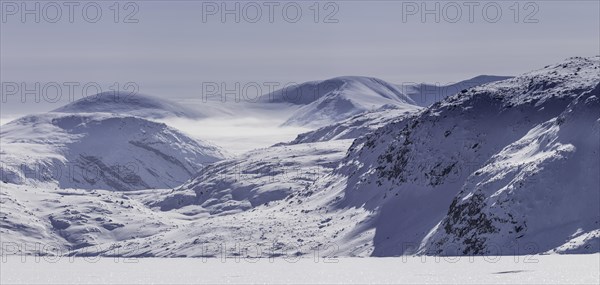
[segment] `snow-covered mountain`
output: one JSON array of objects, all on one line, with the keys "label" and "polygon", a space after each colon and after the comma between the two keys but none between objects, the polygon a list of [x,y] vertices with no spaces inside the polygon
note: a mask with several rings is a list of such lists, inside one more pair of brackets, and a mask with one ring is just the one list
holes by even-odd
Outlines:
[{"label": "snow-covered mountain", "polygon": [[371,110],[375,110],[385,105],[397,106],[406,109],[416,109],[415,103],[394,85],[375,78],[352,76],[346,76],[315,82],[309,82],[297,85],[293,88],[281,89],[265,96],[272,102],[286,102],[302,106],[293,113],[283,125],[292,126],[300,126],[319,127],[338,122],[358,114]]},{"label": "snow-covered mountain", "polygon": [[599,223],[598,182],[599,163],[598,156],[598,120],[600,116],[597,106],[600,57],[575,58],[506,80],[469,89],[432,106],[417,116],[391,124],[355,141],[341,167],[335,173],[348,177],[340,207],[364,207],[378,210],[378,217],[370,221],[370,226],[376,228],[373,255],[381,256],[416,253],[447,254],[512,254],[517,250],[522,254],[548,251],[560,247],[574,239],[585,240],[583,252],[597,252]]},{"label": "snow-covered mountain", "polygon": [[410,98],[412,99],[414,103],[420,106],[425,107],[429,106],[446,98],[456,94],[466,89],[485,84],[512,78],[511,76],[480,75],[463,81],[449,84],[432,84],[422,83],[420,84],[410,83],[398,85],[399,89]]},{"label": "snow-covered mountain", "polygon": [[355,76],[344,76],[321,81],[308,82],[285,89],[281,89],[262,97],[261,100],[278,103],[289,103],[302,106],[294,112],[283,125],[294,126],[325,127],[366,112],[374,112],[381,108],[390,109],[394,107],[410,112],[418,110],[418,107],[426,107],[445,98],[475,86],[511,78],[507,76],[482,75],[463,81],[446,85],[422,84],[413,84],[395,85],[376,78]]},{"label": "snow-covered mountain", "polygon": [[[454,198],[446,216],[429,234],[423,247],[429,252],[448,254],[482,254],[494,254],[494,251],[509,252],[510,248],[524,250],[523,246],[529,246],[529,250],[540,252],[550,251],[583,253],[600,251],[600,183],[599,168],[600,146],[600,83],[596,82],[596,87],[576,97],[561,114],[535,126],[519,139],[508,145],[488,160],[467,179],[460,193]],[[566,65],[579,68],[574,61]]]},{"label": "snow-covered mountain", "polygon": [[19,184],[55,183],[61,188],[100,189],[108,189],[121,191],[139,189],[176,187],[191,177],[203,166],[226,157],[225,151],[209,143],[193,139],[165,124],[149,121],[139,117],[101,113],[91,113],[73,114],[52,112],[44,114],[25,116],[3,126],[1,136],[3,165],[1,171],[3,181]]},{"label": "snow-covered mountain", "polygon": [[158,119],[172,117],[177,117],[195,119],[205,117],[199,110],[192,109],[168,100],[152,96],[137,93],[117,92],[109,91],[86,97],[80,99],[54,110],[53,112],[64,113],[73,113],[77,114],[86,113],[109,113],[121,115],[129,115],[136,116],[148,119]]},{"label": "snow-covered mountain", "polygon": [[[301,135],[294,141],[248,152],[242,155],[209,164],[178,187],[120,192],[101,190],[53,189],[42,184],[4,184],[0,230],[12,241],[55,241],[77,248],[70,254],[91,255],[194,257],[299,256],[319,252],[319,256],[395,256],[405,254],[435,254],[458,255],[483,254],[586,253],[600,252],[600,57],[575,58],[515,77],[467,89],[425,108],[386,103],[370,111],[366,110],[328,126]],[[110,138],[119,141],[141,140],[171,157],[190,157],[186,138],[166,126],[126,115],[113,120],[139,127],[138,119],[144,121],[144,134],[113,122],[108,114],[55,114],[33,117],[3,130],[2,153],[26,161],[37,161],[34,149],[53,154],[52,159],[63,161],[65,150],[83,148],[97,150],[100,157],[111,157],[101,147],[85,140],[86,134],[97,133],[106,140],[109,132],[95,132],[95,124],[123,130],[124,138]],[[121,142],[114,147],[131,153],[120,153],[121,160],[148,149]],[[151,160],[151,165],[172,165],[171,160],[152,151],[163,162]],[[300,104],[303,108],[322,101],[318,98]],[[9,147],[17,150],[5,151],[5,138],[10,138]],[[157,221],[146,228],[142,226],[146,220]],[[333,96],[335,87],[324,96]]]}]

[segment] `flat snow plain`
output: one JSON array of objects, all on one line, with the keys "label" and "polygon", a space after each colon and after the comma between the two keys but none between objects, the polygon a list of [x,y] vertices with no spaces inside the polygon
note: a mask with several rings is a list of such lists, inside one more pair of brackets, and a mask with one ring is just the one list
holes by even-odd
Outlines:
[{"label": "flat snow plain", "polygon": [[259,283],[264,284],[300,283],[335,284],[413,284],[417,283],[440,284],[504,284],[508,283],[525,284],[600,284],[600,254],[585,255],[488,256],[484,257],[436,257],[350,258],[328,259],[318,258],[232,259],[209,258],[205,259],[155,258],[126,259],[122,258],[97,258],[41,257],[37,263],[35,257],[3,256],[0,271],[0,283],[5,284],[200,284],[230,283],[235,284]]}]

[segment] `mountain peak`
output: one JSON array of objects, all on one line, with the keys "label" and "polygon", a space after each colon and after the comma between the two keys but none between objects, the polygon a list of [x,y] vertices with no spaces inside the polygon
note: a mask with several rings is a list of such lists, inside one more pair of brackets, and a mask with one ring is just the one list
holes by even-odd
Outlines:
[{"label": "mountain peak", "polygon": [[141,94],[125,92],[115,92],[111,91],[100,93],[80,99],[52,111],[62,113],[108,113],[125,114],[148,118],[182,117],[189,118],[199,118],[203,116],[196,111],[162,98]]},{"label": "mountain peak", "polygon": [[277,98],[295,98],[289,94],[308,94],[312,96],[303,96],[297,100],[289,102],[303,106],[298,109],[283,125],[318,127],[338,122],[358,114],[379,108],[385,105],[392,105],[404,108],[418,108],[413,100],[400,91],[398,87],[383,80],[371,77],[355,76],[342,76],[320,81],[307,82],[297,86],[292,90],[279,90],[273,93],[271,98],[275,98],[277,102],[285,102]]}]

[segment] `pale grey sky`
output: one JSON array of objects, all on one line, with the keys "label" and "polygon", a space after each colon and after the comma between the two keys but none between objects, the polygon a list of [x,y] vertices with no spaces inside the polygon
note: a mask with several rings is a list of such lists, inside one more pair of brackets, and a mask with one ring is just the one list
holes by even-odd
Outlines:
[{"label": "pale grey sky", "polygon": [[[233,15],[226,15],[225,24],[221,20],[221,11],[210,14],[207,9],[216,7],[221,10],[220,2],[202,1],[133,1],[134,6],[125,7],[125,1],[116,9],[112,1],[96,1],[103,15],[97,23],[90,23],[82,15],[83,2],[74,8],[73,23],[69,22],[68,7],[60,2],[62,14],[57,23],[49,23],[55,16],[56,7],[46,7],[48,2],[40,1],[40,23],[36,23],[33,15],[27,15],[22,24],[20,11],[13,12],[15,2],[20,10],[22,1],[2,1],[3,15],[0,31],[0,73],[2,82],[32,83],[96,82],[105,90],[115,83],[136,82],[140,92],[179,99],[198,96],[201,82],[274,82],[287,83],[323,79],[345,75],[361,75],[377,77],[394,83],[413,82],[454,82],[481,74],[515,75],[574,56],[592,56],[600,53],[600,7],[598,1],[521,1],[516,7],[513,1],[457,1],[453,2],[419,1],[328,1],[318,2],[319,14],[315,23],[315,1],[296,1],[286,15],[293,18],[295,7],[300,7],[302,15],[295,24],[283,17],[282,7],[289,2],[275,2],[273,23],[269,23],[268,8],[263,2],[240,2],[240,22],[236,23]],[[51,109],[62,103],[21,104],[14,95],[2,104],[2,117]],[[440,22],[436,23],[433,14],[425,15],[425,24],[421,20],[422,8],[433,9],[438,2]],[[261,8],[262,16],[256,24],[248,22],[255,14],[255,3]],[[139,23],[123,23],[126,16],[133,12]],[[470,23],[468,3],[476,3]],[[491,23],[499,6],[502,14],[495,23]],[[114,10],[119,10],[118,23],[114,23]],[[29,8],[34,7],[36,1],[28,1]],[[88,18],[93,17],[93,10],[88,9]],[[234,8],[235,2],[228,1],[229,8]],[[335,23],[324,23],[327,19],[339,21]],[[459,7],[461,15],[455,14]]]}]

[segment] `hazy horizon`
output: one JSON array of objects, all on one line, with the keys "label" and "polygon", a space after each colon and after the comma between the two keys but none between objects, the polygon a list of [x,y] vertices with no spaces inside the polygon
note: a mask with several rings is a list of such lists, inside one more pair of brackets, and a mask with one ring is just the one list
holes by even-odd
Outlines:
[{"label": "hazy horizon", "polygon": [[[343,1],[321,2],[316,8],[312,2],[275,2],[271,24],[265,2],[227,2],[225,9],[234,9],[239,3],[237,23],[234,15],[221,12],[221,2],[199,1],[142,1],[126,8],[124,2],[116,9],[105,2],[98,2],[102,15],[96,23],[93,17],[94,9],[88,9],[91,16],[83,17],[82,5],[75,6],[71,24],[65,3],[58,1],[62,14],[54,24],[56,6],[45,7],[46,2],[28,2],[31,9],[35,3],[40,3],[39,24],[33,15],[5,11],[15,8],[6,6],[2,16],[0,48],[2,82],[19,83],[33,89],[34,83],[79,83],[78,93],[87,82],[102,86],[102,91],[131,82],[138,86],[137,92],[164,97],[177,101],[198,97],[204,82],[224,83],[231,88],[235,84],[276,82],[282,85],[349,75],[359,75],[379,78],[398,85],[407,82],[442,84],[455,82],[483,74],[515,76],[573,56],[594,56],[600,53],[598,16],[600,5],[597,1],[561,1],[520,2],[517,8],[512,2],[476,2],[471,14],[466,2],[435,2]],[[29,113],[48,111],[65,103],[33,102],[21,103],[17,95],[2,101],[2,120]],[[292,3],[303,12],[297,23],[283,17],[282,6]],[[250,22],[257,8],[247,3],[258,3],[262,14],[255,24]],[[437,17],[420,9],[434,9],[438,4]],[[208,13],[209,6],[214,4],[219,11]],[[495,18],[494,12],[499,7],[501,15]],[[419,11],[409,13],[415,6]]]}]

